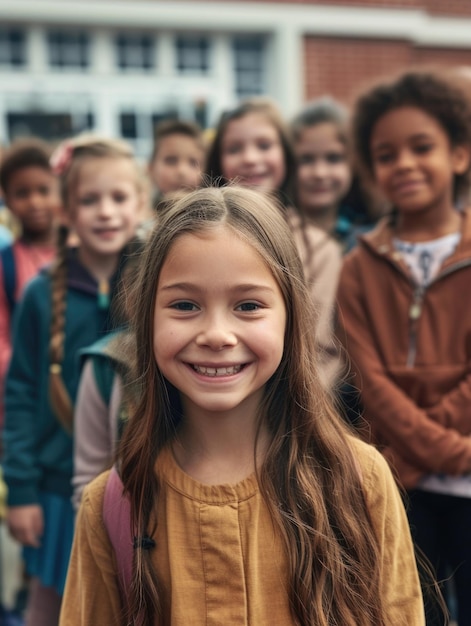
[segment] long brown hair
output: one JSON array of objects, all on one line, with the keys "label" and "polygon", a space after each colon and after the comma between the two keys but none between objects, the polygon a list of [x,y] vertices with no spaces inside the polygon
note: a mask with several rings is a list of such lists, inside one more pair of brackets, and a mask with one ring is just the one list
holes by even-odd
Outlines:
[{"label": "long brown hair", "polygon": [[[168,383],[159,370],[153,354],[153,320],[157,285],[162,267],[173,244],[182,234],[197,233],[222,224],[251,245],[261,254],[280,287],[287,312],[284,352],[280,366],[267,383],[258,419],[268,426],[272,440],[258,475],[260,490],[285,546],[288,562],[289,600],[294,623],[303,626],[380,626],[385,623],[380,590],[380,564],[378,540],[373,529],[361,484],[361,478],[350,447],[347,428],[333,410],[320,384],[316,370],[311,307],[295,245],[281,211],[266,197],[253,190],[227,187],[200,189],[176,200],[161,217],[148,243],[141,267],[134,324],[138,359],[138,374],[143,390],[140,402],[129,422],[119,454],[122,479],[131,501],[131,523],[137,537],[151,536],[155,529],[150,524],[159,505],[159,478],[153,469],[160,450],[172,441],[183,417],[178,391]],[[161,622],[163,598],[148,550],[137,550],[130,601],[129,624]]]}]

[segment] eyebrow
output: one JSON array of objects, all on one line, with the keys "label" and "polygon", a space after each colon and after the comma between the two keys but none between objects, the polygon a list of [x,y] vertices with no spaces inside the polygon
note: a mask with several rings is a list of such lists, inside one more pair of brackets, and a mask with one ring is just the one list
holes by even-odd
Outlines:
[{"label": "eyebrow", "polygon": [[[432,139],[430,135],[426,133],[418,133],[413,135],[408,139],[413,141],[420,140],[424,140],[424,139],[428,140]],[[392,144],[392,142],[390,142],[385,141],[375,144],[373,142],[372,150],[376,150],[380,149],[389,148]]]},{"label": "eyebrow", "polygon": [[[201,287],[191,283],[181,282],[183,283],[172,283],[159,287],[163,291],[169,291],[173,290],[178,291],[187,291],[204,292],[208,290],[206,287]],[[229,290],[232,292],[242,292],[246,293],[251,292],[261,292],[274,293],[275,290],[270,286],[255,284],[249,283],[251,284],[242,284],[234,286]]]}]

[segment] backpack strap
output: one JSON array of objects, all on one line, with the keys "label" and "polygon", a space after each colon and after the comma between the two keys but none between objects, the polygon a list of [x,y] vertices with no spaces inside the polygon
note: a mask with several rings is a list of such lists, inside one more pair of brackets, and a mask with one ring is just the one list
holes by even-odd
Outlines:
[{"label": "backpack strap", "polygon": [[16,276],[16,271],[14,254],[12,245],[8,245],[0,251],[0,256],[2,264],[3,278],[3,284],[10,313],[10,317],[13,314],[15,306]]},{"label": "backpack strap", "polygon": [[131,585],[133,561],[134,545],[131,529],[131,511],[129,498],[122,492],[124,491],[123,484],[115,466],[113,466],[110,472],[105,488],[103,504],[103,521],[115,554],[117,564],[119,583],[122,597],[126,599]]},{"label": "backpack strap", "polygon": [[107,349],[108,345],[118,333],[117,331],[112,331],[107,333],[93,344],[78,351],[79,363],[81,370],[86,362],[89,358],[92,362],[93,373],[100,396],[105,406],[109,407],[111,398],[114,379],[117,368],[116,360],[108,354]]},{"label": "backpack strap", "polygon": [[95,354],[90,357],[92,361],[95,381],[101,397],[106,407],[109,407],[111,398],[113,385],[115,374],[115,370],[108,356],[101,354]]}]

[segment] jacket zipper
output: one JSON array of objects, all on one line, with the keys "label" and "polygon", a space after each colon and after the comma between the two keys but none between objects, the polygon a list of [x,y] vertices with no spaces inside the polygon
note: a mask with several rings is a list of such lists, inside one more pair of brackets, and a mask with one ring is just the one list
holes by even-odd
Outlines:
[{"label": "jacket zipper", "polygon": [[422,305],[425,289],[423,286],[413,286],[416,288],[414,289],[413,300],[409,308],[409,340],[407,362],[407,367],[413,367],[415,363],[417,348],[417,336],[418,322],[422,312]]},{"label": "jacket zipper", "polygon": [[432,280],[426,287],[416,285],[412,280],[411,283],[414,289],[413,298],[409,310],[409,339],[407,360],[406,367],[414,367],[417,353],[417,337],[418,325],[422,310],[423,299],[427,289],[433,284],[457,270],[471,266],[471,259],[466,260],[455,264],[447,268]]}]

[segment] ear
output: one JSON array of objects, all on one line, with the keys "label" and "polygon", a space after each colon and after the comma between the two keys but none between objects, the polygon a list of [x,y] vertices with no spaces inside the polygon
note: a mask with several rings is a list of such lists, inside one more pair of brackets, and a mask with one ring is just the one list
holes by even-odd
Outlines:
[{"label": "ear", "polygon": [[455,174],[462,174],[467,171],[470,165],[471,159],[471,149],[464,145],[458,145],[453,148],[452,153],[452,164],[453,170]]}]

